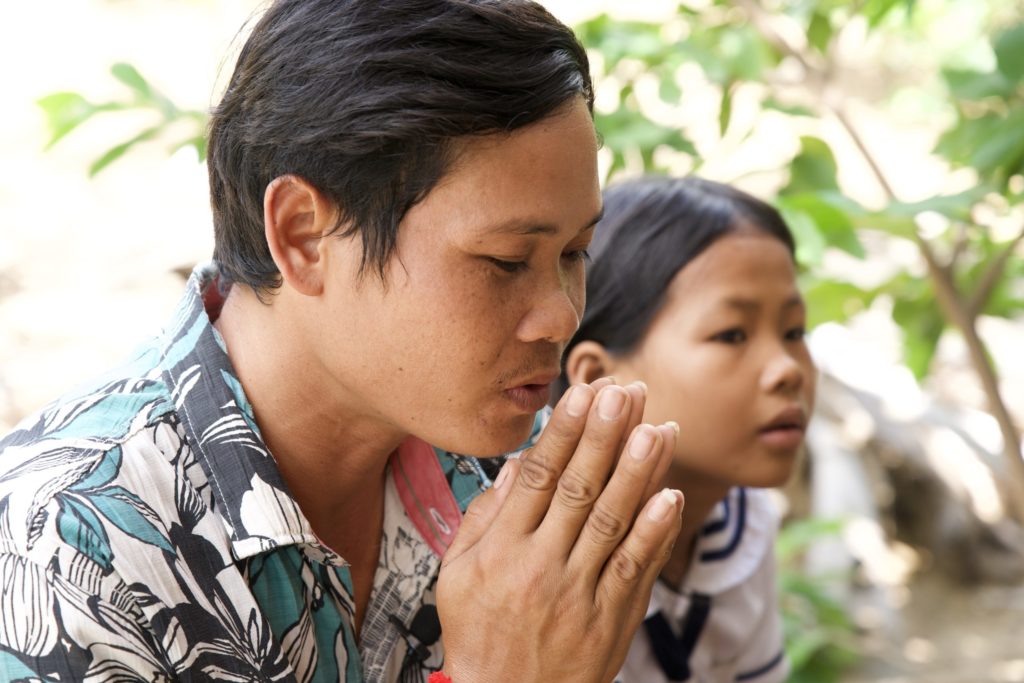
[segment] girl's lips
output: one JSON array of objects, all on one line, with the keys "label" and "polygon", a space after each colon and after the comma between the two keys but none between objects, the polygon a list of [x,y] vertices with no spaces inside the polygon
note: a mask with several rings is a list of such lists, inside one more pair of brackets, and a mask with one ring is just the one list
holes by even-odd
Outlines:
[{"label": "girl's lips", "polygon": [[773,450],[794,451],[802,444],[804,437],[804,428],[795,425],[790,426],[785,426],[771,427],[763,429],[759,432],[759,440]]},{"label": "girl's lips", "polygon": [[524,412],[531,413],[541,410],[549,401],[551,392],[550,383],[545,384],[526,384],[514,387],[504,390],[503,394]]}]

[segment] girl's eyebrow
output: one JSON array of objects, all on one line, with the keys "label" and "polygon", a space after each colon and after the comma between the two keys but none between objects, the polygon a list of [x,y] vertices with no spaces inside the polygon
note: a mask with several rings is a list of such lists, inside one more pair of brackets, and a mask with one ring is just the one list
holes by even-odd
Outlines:
[{"label": "girl's eyebrow", "polygon": [[[727,307],[739,309],[745,311],[755,311],[761,309],[761,302],[757,300],[740,297],[729,297],[722,302]],[[783,310],[788,310],[794,307],[803,307],[805,303],[802,297],[799,293],[795,293],[785,300],[782,306]]]}]

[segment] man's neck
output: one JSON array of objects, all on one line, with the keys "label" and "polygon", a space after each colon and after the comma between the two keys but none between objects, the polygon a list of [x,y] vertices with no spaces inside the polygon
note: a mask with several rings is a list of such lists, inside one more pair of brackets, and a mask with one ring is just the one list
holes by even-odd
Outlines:
[{"label": "man's neck", "polygon": [[[353,553],[351,542],[342,542],[364,532],[379,533],[387,459],[406,435],[358,412],[358,400],[345,394],[337,380],[326,373],[309,349],[307,336],[276,307],[282,302],[262,303],[248,287],[234,286],[214,324],[225,340],[230,359],[250,403],[264,440],[275,459],[289,489],[319,537],[344,556],[346,548]],[[290,296],[282,291],[276,296]]]}]

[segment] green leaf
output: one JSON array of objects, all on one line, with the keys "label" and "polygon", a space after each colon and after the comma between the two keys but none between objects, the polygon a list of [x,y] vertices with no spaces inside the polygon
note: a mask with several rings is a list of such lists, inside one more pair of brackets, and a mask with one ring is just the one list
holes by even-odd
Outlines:
[{"label": "green leaf", "polygon": [[936,212],[958,221],[969,221],[973,207],[989,192],[990,188],[979,185],[963,192],[952,195],[943,195],[916,202],[891,202],[882,213],[896,218],[903,217],[911,219],[924,212],[929,211]]},{"label": "green leaf", "polygon": [[151,85],[138,71],[134,66],[126,63],[117,63],[111,67],[111,74],[134,91],[138,103],[144,105],[151,106],[161,111],[165,118],[169,120],[179,117],[180,113],[176,105]]},{"label": "green leaf", "polygon": [[678,104],[682,96],[682,90],[676,80],[674,69],[664,74],[659,83],[659,96],[664,102],[674,105]]},{"label": "green leaf", "polygon": [[582,44],[601,53],[604,59],[607,71],[611,71],[624,58],[638,59],[650,65],[660,62],[671,49],[661,37],[661,25],[649,22],[612,20],[607,15],[602,14],[576,26],[576,33]]},{"label": "green leaf", "polygon": [[820,265],[827,243],[824,237],[817,228],[814,220],[809,214],[801,210],[780,207],[780,212],[793,234],[796,245],[796,260],[801,266],[810,267]]},{"label": "green leaf", "polygon": [[838,537],[845,525],[844,520],[827,518],[815,518],[811,517],[788,523],[781,529],[777,537],[775,546],[778,563],[782,564],[793,558],[797,553],[805,550],[815,541],[831,537]]},{"label": "green leaf", "polygon": [[696,151],[691,142],[685,138],[679,129],[665,126],[655,123],[639,112],[623,106],[609,114],[595,114],[595,126],[602,136],[605,146],[620,153],[627,149],[635,149],[642,154],[646,154],[663,145],[667,145],[673,149],[695,155]]},{"label": "green leaf", "polygon": [[780,207],[785,207],[790,210],[801,211],[811,217],[820,233],[825,239],[827,245],[840,249],[858,258],[865,258],[865,251],[852,222],[844,210],[827,200],[829,193],[814,193],[806,192],[780,197],[777,202]]},{"label": "green leaf", "polygon": [[111,68],[111,72],[114,77],[136,92],[140,99],[147,101],[152,100],[153,91],[149,83],[145,80],[134,66],[126,63],[116,63]]},{"label": "green leaf", "polygon": [[868,0],[863,4],[862,14],[868,19],[870,27],[876,27],[900,4],[905,6],[908,14],[912,11],[915,3],[914,0]]},{"label": "green leaf", "polygon": [[993,97],[1007,98],[1014,93],[1014,84],[999,71],[985,72],[948,68],[943,70],[943,75],[948,87],[955,98],[970,101],[978,101]]},{"label": "green leaf", "polygon": [[97,105],[90,102],[83,96],[74,92],[59,92],[41,98],[36,102],[44,111],[51,134],[50,140],[45,144],[45,149],[49,149],[67,134],[98,112],[125,108],[117,103],[108,103]]},{"label": "green leaf", "polygon": [[724,137],[728,128],[729,123],[731,119],[732,109],[732,99],[733,83],[727,83],[723,85],[720,103],[719,120],[720,135]]},{"label": "green leaf", "polygon": [[89,169],[89,177],[94,176],[111,163],[125,154],[129,149],[142,142],[155,138],[163,130],[163,125],[159,125],[144,130],[132,138],[113,147],[92,163]]},{"label": "green leaf", "polygon": [[207,152],[207,139],[205,135],[201,134],[182,141],[174,146],[170,149],[170,155],[185,147],[191,146],[195,148],[199,161],[205,161]]},{"label": "green leaf", "polygon": [[722,31],[718,41],[719,54],[727,67],[729,80],[761,81],[766,68],[774,65],[777,60],[774,50],[755,29],[745,24],[730,26]]},{"label": "green leaf", "polygon": [[793,116],[813,117],[816,113],[807,107],[799,105],[784,104],[772,97],[768,97],[761,103],[764,108],[778,111]]},{"label": "green leaf", "polygon": [[801,149],[790,165],[790,181],[782,190],[780,194],[784,195],[823,190],[838,190],[838,185],[836,181],[837,166],[833,153],[827,143],[819,138],[810,136],[802,136],[801,141]]},{"label": "green leaf", "polygon": [[808,314],[807,328],[811,329],[825,322],[844,322],[857,313],[867,309],[876,294],[872,291],[864,290],[851,283],[828,279],[822,279],[802,288]]},{"label": "green leaf", "polygon": [[833,27],[828,15],[819,11],[815,11],[812,16],[807,29],[807,36],[810,43],[813,46],[821,53],[826,53],[833,34]]},{"label": "green leaf", "polygon": [[987,138],[976,140],[976,148],[971,157],[971,165],[975,166],[983,177],[994,176],[999,179],[1008,177],[1021,168],[1021,161],[1024,156],[1024,108],[1013,111]]},{"label": "green leaf", "polygon": [[904,361],[918,379],[922,379],[927,374],[942,333],[946,326],[943,318],[935,305],[931,291],[923,281],[917,281],[904,296],[896,299],[893,309],[893,319],[902,329],[904,340]]},{"label": "green leaf", "polygon": [[996,56],[999,71],[1013,83],[1020,81],[1024,76],[1024,23],[1015,26],[999,34],[994,41],[993,46]]},{"label": "green leaf", "polygon": [[942,135],[937,143],[934,151],[959,166],[967,166],[973,163],[972,159],[977,149],[979,141],[987,140],[1002,126],[1003,118],[994,114],[989,114],[974,118],[967,118],[961,117],[956,124]]}]

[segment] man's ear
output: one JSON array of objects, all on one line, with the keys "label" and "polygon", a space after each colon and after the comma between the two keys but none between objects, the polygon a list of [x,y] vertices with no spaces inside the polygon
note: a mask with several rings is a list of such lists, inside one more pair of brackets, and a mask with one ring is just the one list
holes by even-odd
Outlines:
[{"label": "man's ear", "polygon": [[596,341],[586,340],[575,345],[570,351],[565,364],[566,374],[570,384],[589,383],[601,378],[612,374],[614,369],[614,360],[604,347]]},{"label": "man's ear", "polygon": [[285,175],[274,179],[267,187],[264,196],[264,212],[265,234],[272,257],[283,279],[290,287],[303,294],[316,297],[324,287],[323,262],[320,251],[321,240],[334,226],[336,212],[332,203],[323,194],[307,181],[296,175]]}]

